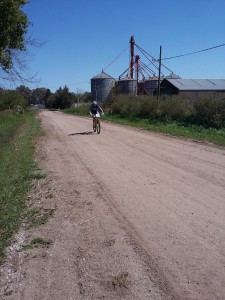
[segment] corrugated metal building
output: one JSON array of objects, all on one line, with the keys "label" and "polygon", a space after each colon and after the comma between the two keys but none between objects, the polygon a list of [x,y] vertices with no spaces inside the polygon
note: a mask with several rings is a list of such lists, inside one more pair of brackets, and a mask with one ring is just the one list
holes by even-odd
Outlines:
[{"label": "corrugated metal building", "polygon": [[225,79],[191,79],[171,78],[165,78],[161,83],[160,88],[162,96],[163,95],[182,95],[188,98],[198,97],[201,96],[205,96],[209,94],[214,94],[218,96],[225,96]]}]

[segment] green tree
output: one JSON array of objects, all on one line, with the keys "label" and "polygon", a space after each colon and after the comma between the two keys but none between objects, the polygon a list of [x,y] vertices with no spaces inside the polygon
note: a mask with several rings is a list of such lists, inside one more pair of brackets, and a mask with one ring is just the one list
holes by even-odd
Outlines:
[{"label": "green tree", "polygon": [[26,102],[25,98],[16,92],[17,91],[11,90],[6,90],[2,95],[1,99],[0,100],[0,110],[8,109],[12,109],[17,106],[21,106],[21,107],[25,108],[26,104]]},{"label": "green tree", "polygon": [[31,90],[27,87],[23,85],[20,85],[20,86],[16,88],[16,92],[22,96],[26,99],[27,104],[28,106],[31,102],[32,96],[32,90]]},{"label": "green tree", "polygon": [[35,104],[40,104],[45,105],[48,97],[49,97],[51,93],[49,89],[43,88],[37,88],[33,90],[31,99],[30,103]]},{"label": "green tree", "polygon": [[66,108],[70,108],[75,99],[75,95],[68,90],[70,89],[66,86],[63,88],[60,87],[56,92],[55,95],[55,100],[53,104],[53,107],[56,108],[64,109]]},{"label": "green tree", "polygon": [[91,102],[92,97],[90,92],[84,92],[81,96],[82,102],[88,103]]},{"label": "green tree", "polygon": [[50,108],[55,108],[55,94],[51,93],[50,94],[46,100],[46,108],[52,109]]},{"label": "green tree", "polygon": [[3,70],[7,70],[13,68],[13,60],[15,52],[22,51],[26,51],[26,43],[25,36],[27,32],[28,24],[28,19],[25,13],[21,9],[23,5],[27,3],[27,0],[1,0],[0,3],[0,65]]}]

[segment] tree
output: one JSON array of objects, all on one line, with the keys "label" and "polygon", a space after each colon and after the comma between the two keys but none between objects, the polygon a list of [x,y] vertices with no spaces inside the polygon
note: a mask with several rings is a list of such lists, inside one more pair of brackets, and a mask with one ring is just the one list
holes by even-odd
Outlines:
[{"label": "tree", "polygon": [[23,109],[26,105],[26,101],[23,96],[22,96],[15,91],[13,90],[5,90],[1,96],[0,101],[0,110],[8,109],[12,109],[17,106],[23,107]]},{"label": "tree", "polygon": [[51,105],[55,108],[59,108],[62,109],[66,108],[70,108],[73,102],[74,103],[76,98],[75,94],[74,94],[70,92],[68,87],[66,86],[62,89],[61,87],[56,91],[55,96],[55,100],[53,104]]},{"label": "tree", "polygon": [[31,82],[34,80],[33,76],[29,76],[27,71],[26,62],[26,58],[27,50],[28,46],[38,46],[38,43],[33,39],[27,37],[29,22],[27,15],[23,12],[22,8],[29,0],[0,0],[0,78],[7,82],[10,81],[14,83],[19,80],[21,82]]},{"label": "tree", "polygon": [[20,86],[16,88],[16,92],[22,96],[26,99],[27,104],[28,106],[31,102],[32,98],[32,90],[31,90],[27,87],[23,85],[20,85]]},{"label": "tree", "polygon": [[46,100],[46,108],[53,109],[51,108],[55,108],[55,94],[51,93],[50,94]]},{"label": "tree", "polygon": [[30,103],[35,104],[40,104],[45,105],[46,103],[47,98],[49,97],[51,93],[49,89],[43,88],[37,88],[33,90],[31,99]]},{"label": "tree", "polygon": [[27,32],[28,23],[28,19],[24,12],[21,9],[22,6],[28,2],[25,0],[1,0],[0,5],[0,30],[1,34],[0,41],[0,61],[1,67],[5,70],[12,68],[13,64],[13,52],[16,50],[23,51],[26,49],[25,44],[25,37],[24,37]]},{"label": "tree", "polygon": [[82,102],[88,103],[91,102],[92,97],[90,92],[84,92],[82,95],[81,100],[82,98]]}]

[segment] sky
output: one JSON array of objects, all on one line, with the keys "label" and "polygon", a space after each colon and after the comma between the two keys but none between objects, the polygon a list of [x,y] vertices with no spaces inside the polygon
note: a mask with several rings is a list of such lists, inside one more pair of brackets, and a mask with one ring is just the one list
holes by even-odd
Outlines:
[{"label": "sky", "polygon": [[[184,54],[225,44],[225,0],[138,0],[59,0],[31,0],[23,8],[32,24],[29,28],[29,34],[39,41],[44,43],[42,47],[30,49],[31,55],[28,62],[29,72],[36,74],[40,82],[30,86],[30,88],[42,87],[49,88],[53,93],[60,87],[68,86],[70,91],[77,93],[91,90],[90,79],[99,73],[104,69],[106,73],[117,79],[129,66],[130,55],[129,51],[130,37],[134,35],[135,43],[158,60],[160,46],[162,46],[162,61],[164,65],[182,78],[201,79],[225,79],[225,46],[187,56],[165,60],[165,58]],[[135,54],[140,56],[141,61],[146,64],[150,63],[140,51],[135,46]],[[170,72],[162,67],[162,72],[166,77]],[[157,72],[155,68],[150,65],[151,69]]]}]

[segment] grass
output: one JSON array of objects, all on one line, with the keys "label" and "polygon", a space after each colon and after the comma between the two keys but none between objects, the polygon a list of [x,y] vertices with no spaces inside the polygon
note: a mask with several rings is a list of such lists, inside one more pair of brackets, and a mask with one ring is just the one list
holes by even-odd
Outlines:
[{"label": "grass", "polygon": [[29,244],[25,244],[22,246],[23,250],[27,250],[32,249],[35,247],[36,248],[41,246],[42,247],[47,247],[47,248],[52,244],[52,240],[43,238],[41,237],[35,237],[37,238],[33,238]]},{"label": "grass", "polygon": [[[155,120],[138,118],[126,117],[128,118],[123,118],[117,115],[109,114],[106,113],[102,120],[106,119],[107,120],[118,124],[131,126],[148,130],[155,132],[159,132],[167,134],[174,136],[187,138],[192,139],[199,141],[214,143],[216,145],[225,146],[225,128],[220,129],[210,128],[204,128],[203,126],[191,125],[182,125],[174,121],[168,122],[162,122]],[[82,107],[80,108],[72,109],[68,109],[64,112],[81,116],[88,116],[88,107]]]},{"label": "grass", "polygon": [[15,115],[9,112],[0,112],[0,183],[0,264],[4,259],[4,248],[9,245],[14,234],[18,229],[21,223],[21,218],[26,207],[26,194],[31,187],[33,178],[39,178],[41,173],[33,159],[34,151],[33,138],[42,134],[39,122],[35,117],[35,112],[27,112],[23,115]]},{"label": "grass", "polygon": [[159,132],[179,137],[183,137],[199,141],[208,142],[214,143],[216,145],[225,146],[225,128],[220,129],[210,128],[205,128],[202,126],[192,125],[188,125],[184,126],[176,122],[169,122],[165,123],[153,120],[143,119],[121,118],[120,117],[111,115],[106,117],[106,119],[118,124],[127,125],[148,130],[155,132]]},{"label": "grass", "polygon": [[70,114],[74,114],[80,116],[88,116],[89,114],[89,110],[88,112],[89,106],[87,105],[83,105],[85,106],[82,106],[78,108],[64,109],[63,112]]},{"label": "grass", "polygon": [[34,227],[36,227],[40,225],[46,224],[49,219],[53,214],[53,209],[44,209],[39,207],[35,207],[31,209],[26,213],[25,219],[26,218],[27,225],[27,229]]},{"label": "grass", "polygon": [[22,246],[23,250],[27,250],[32,249],[35,247],[39,247],[40,246],[44,247],[48,247],[52,244],[52,240],[48,239],[46,239],[39,237],[35,237],[37,238],[33,238],[29,244],[25,244]]}]

